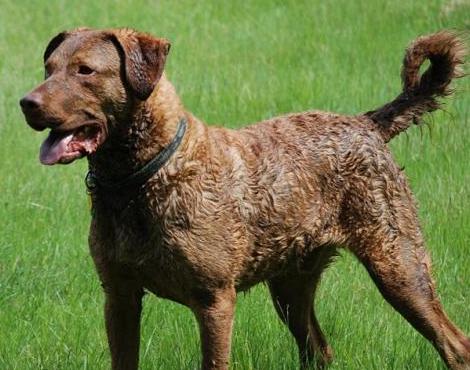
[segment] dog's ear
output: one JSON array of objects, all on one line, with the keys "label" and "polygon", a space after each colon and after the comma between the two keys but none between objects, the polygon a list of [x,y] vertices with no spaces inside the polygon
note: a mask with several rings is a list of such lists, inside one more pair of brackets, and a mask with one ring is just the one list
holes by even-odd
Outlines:
[{"label": "dog's ear", "polygon": [[167,55],[170,49],[170,44],[168,40],[154,37],[144,33],[140,33],[129,30],[119,30],[111,34],[112,41],[116,43],[118,48],[120,48],[124,59],[125,77],[135,96],[141,100],[146,100],[150,95],[154,89],[162,75]]},{"label": "dog's ear", "polygon": [[65,31],[58,34],[52,38],[46,48],[43,57],[44,64],[56,48],[65,40],[69,33]]},{"label": "dog's ear", "polygon": [[84,27],[80,27],[69,31],[64,31],[58,34],[52,38],[46,48],[43,57],[44,64],[56,48],[57,49],[60,44],[70,35],[85,31],[89,31],[91,29]]}]

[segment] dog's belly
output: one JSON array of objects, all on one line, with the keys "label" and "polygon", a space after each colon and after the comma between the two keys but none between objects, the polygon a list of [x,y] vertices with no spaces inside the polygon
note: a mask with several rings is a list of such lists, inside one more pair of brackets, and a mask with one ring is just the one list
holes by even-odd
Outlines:
[{"label": "dog's belly", "polygon": [[326,217],[325,212],[320,213],[325,217],[318,217],[314,220],[322,220],[322,222],[306,222],[300,227],[291,224],[289,228],[284,225],[273,226],[271,230],[259,231],[253,244],[249,249],[249,254],[240,273],[236,278],[237,290],[241,291],[246,290],[260,282],[268,280],[280,275],[293,274],[309,274],[315,269],[317,250],[322,247],[329,246],[333,248],[341,242],[341,234],[337,226],[330,222],[331,218]]},{"label": "dog's belly", "polygon": [[[187,305],[192,291],[207,287],[233,283],[238,291],[246,290],[260,282],[293,269],[301,272],[307,268],[306,261],[313,250],[328,237],[327,223],[323,222],[317,225],[304,223],[303,227],[309,227],[314,233],[299,232],[298,225],[274,224],[269,225],[260,220],[254,225],[245,225],[246,220],[237,219],[234,214],[229,224],[218,225],[213,229],[207,229],[203,235],[198,230],[173,228],[165,230],[161,233],[155,231],[155,227],[145,222],[139,215],[141,209],[129,210],[127,215],[121,215],[110,223],[112,216],[100,217],[101,222],[95,230],[105,236],[107,259],[113,264],[130,266],[136,273],[138,279],[146,289],[160,297],[169,299]],[[219,230],[225,230],[222,234],[218,235]],[[320,209],[315,211],[322,213]]]},{"label": "dog's belly", "polygon": [[142,281],[142,284],[145,289],[150,292],[161,298],[167,299],[189,306],[190,304],[190,296],[188,293],[191,289],[181,278],[178,274],[178,269],[167,266],[161,270],[162,265],[159,265],[160,270],[156,270],[155,265],[149,264],[145,266],[140,266],[136,268]]}]

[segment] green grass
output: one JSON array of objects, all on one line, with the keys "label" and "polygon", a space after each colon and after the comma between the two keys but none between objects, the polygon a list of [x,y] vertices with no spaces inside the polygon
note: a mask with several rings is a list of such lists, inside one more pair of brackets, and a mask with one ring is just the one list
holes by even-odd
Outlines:
[{"label": "green grass", "polygon": [[[38,165],[38,149],[44,135],[28,129],[18,108],[18,99],[43,78],[42,53],[49,39],[59,31],[85,24],[92,27],[129,26],[171,39],[173,46],[166,70],[189,110],[208,122],[233,127],[288,112],[319,109],[353,114],[366,111],[392,99],[400,90],[399,72],[404,48],[413,37],[443,28],[469,29],[470,1],[377,1],[371,0],[305,1],[293,0],[221,1],[197,0],[163,1],[120,1],[0,0],[0,360],[0,369],[101,369],[110,368],[102,317],[102,295],[87,247],[88,210],[83,180],[87,162],[49,168]],[[441,297],[449,315],[463,330],[470,334],[470,142],[469,79],[457,83],[457,96],[448,101],[447,112],[434,114],[429,127],[411,129],[391,144],[398,162],[405,167],[420,206],[420,213]],[[317,313],[336,354],[332,369],[443,369],[436,351],[382,300],[363,268],[346,253],[325,275],[317,299]],[[292,369],[297,367],[296,347],[287,330],[277,320],[265,287],[260,286],[238,299],[232,356],[232,369]],[[199,361],[197,326],[188,309],[147,295],[144,305],[141,357],[142,369],[196,369]]]}]

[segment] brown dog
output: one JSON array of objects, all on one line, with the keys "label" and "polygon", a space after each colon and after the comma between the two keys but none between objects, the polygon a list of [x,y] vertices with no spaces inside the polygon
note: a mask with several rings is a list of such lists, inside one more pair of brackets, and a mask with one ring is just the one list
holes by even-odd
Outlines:
[{"label": "brown dog", "polygon": [[[268,283],[275,307],[297,341],[302,368],[314,361],[320,367],[331,359],[332,353],[313,311],[313,299],[321,274],[341,247],[349,249],[365,266],[386,300],[433,344],[447,365],[453,369],[470,369],[470,341],[446,316],[436,294],[412,196],[405,177],[393,160],[386,143],[419,119],[425,113],[439,108],[436,98],[449,94],[448,86],[463,61],[463,45],[452,33],[442,32],[417,39],[406,52],[403,70],[403,92],[393,101],[377,110],[353,117],[320,112],[308,112],[271,119],[236,131],[207,126],[184,109],[173,87],[162,73],[170,44],[165,40],[127,29],[103,30],[78,29],[55,36],[45,50],[46,81],[21,100],[21,106],[29,124],[36,130],[52,129],[40,150],[40,159],[43,164],[68,163],[86,155],[89,161],[88,185],[93,197],[93,214],[89,240],[92,255],[106,295],[105,318],[114,369],[136,369],[138,364],[139,327],[143,289],[190,307],[196,316],[200,327],[204,369],[224,369],[228,367],[232,324],[236,293],[263,281]],[[419,69],[426,57],[431,60],[431,66],[420,78]]]}]

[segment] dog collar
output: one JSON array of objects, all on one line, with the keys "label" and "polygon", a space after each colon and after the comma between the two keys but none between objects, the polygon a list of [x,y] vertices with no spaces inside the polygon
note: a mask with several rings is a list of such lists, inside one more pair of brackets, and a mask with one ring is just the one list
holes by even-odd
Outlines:
[{"label": "dog collar", "polygon": [[147,182],[156,172],[162,168],[169,159],[176,151],[181,143],[187,127],[187,122],[185,118],[182,118],[179,122],[176,134],[172,141],[151,160],[135,172],[120,181],[109,182],[99,178],[92,170],[89,170],[85,178],[85,184],[89,193],[95,193],[99,188],[109,191],[117,192],[140,186]]}]

